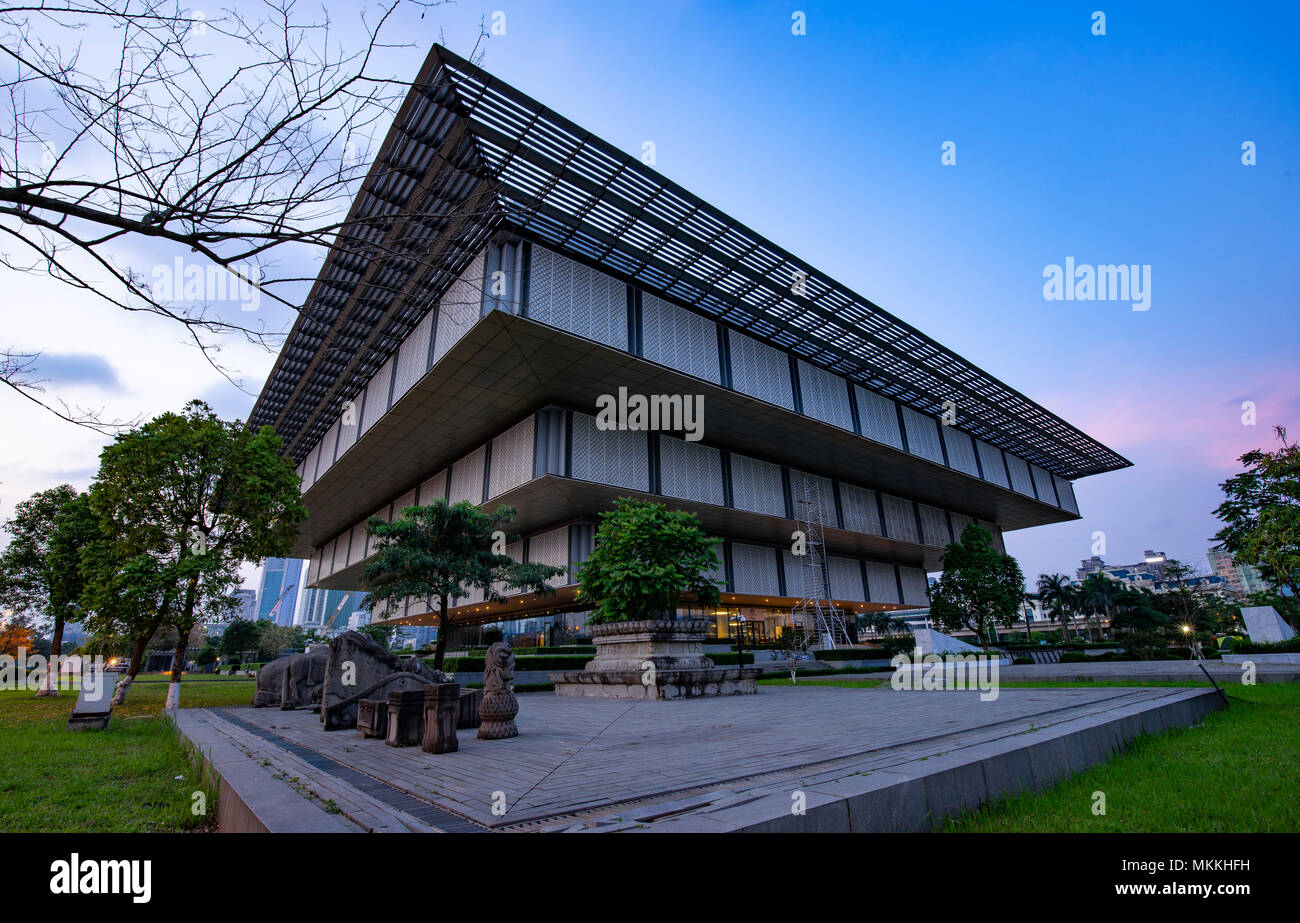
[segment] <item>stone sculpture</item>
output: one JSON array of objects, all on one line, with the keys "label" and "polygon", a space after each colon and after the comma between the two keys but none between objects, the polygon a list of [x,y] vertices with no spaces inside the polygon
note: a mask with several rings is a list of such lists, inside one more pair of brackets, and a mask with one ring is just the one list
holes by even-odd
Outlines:
[{"label": "stone sculpture", "polygon": [[428,683],[450,681],[449,677],[434,671],[417,657],[402,659],[390,653],[367,635],[354,631],[347,631],[330,640],[321,697],[321,720],[326,730],[353,729],[357,722],[357,706],[361,699],[387,699],[392,690],[407,689],[421,692]]},{"label": "stone sculpture", "polygon": [[306,653],[278,658],[264,665],[258,672],[256,680],[256,692],[251,704],[255,707],[278,706],[286,710],[311,706],[319,704],[324,677],[328,652],[327,645],[313,645]]},{"label": "stone sculpture", "polygon": [[461,703],[460,686],[454,683],[428,685],[425,689],[424,703],[422,749],[426,752],[437,754],[458,751],[457,729]]},{"label": "stone sculpture", "polygon": [[477,737],[486,740],[503,739],[519,736],[515,718],[518,712],[518,701],[514,691],[514,656],[512,648],[506,642],[500,641],[491,645],[485,658],[483,698],[479,706],[480,724]]}]

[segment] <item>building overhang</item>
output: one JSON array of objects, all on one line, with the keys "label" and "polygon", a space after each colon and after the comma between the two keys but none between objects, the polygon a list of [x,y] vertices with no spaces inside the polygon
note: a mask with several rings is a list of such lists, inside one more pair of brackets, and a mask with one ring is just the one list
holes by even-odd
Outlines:
[{"label": "building overhang", "polygon": [[[473,625],[540,617],[588,609],[589,605],[582,601],[575,586],[561,587],[552,594],[524,594],[501,601],[469,604],[449,609],[448,622],[456,626]],[[799,598],[776,596],[766,597],[752,594],[722,593],[720,607],[769,608],[788,611],[800,602]],[[439,612],[426,609],[390,619],[374,621],[374,625],[397,626],[439,626]],[[899,604],[838,600],[834,603],[846,614],[870,613],[902,610],[916,607]]]},{"label": "building overhang", "polygon": [[[393,407],[351,445],[303,496],[309,512],[292,554],[304,557],[533,412],[552,403],[596,413],[596,397],[626,387],[632,394],[700,394],[704,396],[704,441],[733,451],[912,499],[997,524],[1005,531],[1080,518],[1072,513],[939,464],[616,349],[519,316],[495,310],[479,320]],[[534,517],[524,500],[548,502],[556,513],[577,508],[578,502],[599,501],[634,492],[561,478],[564,484],[538,487],[536,496],[521,495],[518,531]],[[753,515],[727,509],[717,514],[719,530],[728,524],[725,513],[741,518]],[[760,515],[755,519],[783,525],[789,521]],[[689,507],[691,502],[664,498],[672,506]],[[512,502],[508,493],[489,502]],[[916,553],[910,563],[922,563]]]},{"label": "building overhang", "polygon": [[516,233],[790,353],[931,416],[940,416],[949,401],[962,408],[964,430],[1067,479],[1128,467],[1132,463],[938,342],[620,150],[476,66],[435,44],[407,95],[250,416],[250,426],[274,425],[294,461],[302,461],[364,384],[444,292],[475,251],[500,230]]}]

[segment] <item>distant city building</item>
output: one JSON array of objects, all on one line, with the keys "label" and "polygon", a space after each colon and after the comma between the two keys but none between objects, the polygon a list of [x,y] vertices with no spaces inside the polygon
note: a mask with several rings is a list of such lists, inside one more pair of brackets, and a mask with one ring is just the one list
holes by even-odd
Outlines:
[{"label": "distant city building", "polygon": [[293,625],[297,601],[297,595],[302,573],[303,560],[295,558],[267,558],[264,565],[260,589],[257,598],[256,619],[271,619],[278,625]]},{"label": "distant city building", "polygon": [[[1166,592],[1176,588],[1176,584],[1168,579],[1167,568],[1174,561],[1161,551],[1145,550],[1143,562],[1108,566],[1100,556],[1093,556],[1082,561],[1076,572],[1076,585],[1092,574],[1100,574],[1136,589],[1146,589],[1155,592]],[[1185,586],[1227,592],[1227,583],[1223,577],[1216,575],[1192,576],[1184,581]]]},{"label": "distant city building", "polygon": [[[361,608],[366,593],[358,591],[307,589],[304,594],[303,603],[299,618],[293,623],[307,629],[314,629],[327,634],[340,632],[349,628],[351,617],[360,612],[365,612]],[[366,612],[366,622],[360,624],[368,624],[370,614]]]},{"label": "distant city building", "polygon": [[231,594],[241,601],[235,614],[235,618],[251,621],[256,618],[258,597],[256,591],[249,589],[241,588]]},{"label": "distant city building", "polygon": [[1211,568],[1215,574],[1224,579],[1227,585],[1228,592],[1237,597],[1244,597],[1251,594],[1266,591],[1271,588],[1269,583],[1264,579],[1257,568],[1251,565],[1239,565],[1234,563],[1231,552],[1211,550],[1207,555]]},{"label": "distant city building", "polygon": [[356,611],[349,616],[347,626],[348,630],[356,630],[361,627],[368,625],[370,622],[370,613],[365,611]]}]

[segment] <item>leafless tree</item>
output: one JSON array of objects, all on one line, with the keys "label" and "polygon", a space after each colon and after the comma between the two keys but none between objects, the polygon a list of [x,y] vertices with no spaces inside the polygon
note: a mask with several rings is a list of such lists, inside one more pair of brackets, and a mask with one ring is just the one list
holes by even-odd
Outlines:
[{"label": "leafless tree", "polygon": [[[273,350],[286,332],[217,307],[210,283],[197,300],[181,296],[181,279],[160,291],[158,256],[147,257],[154,279],[141,270],[140,249],[183,255],[185,272],[302,311],[303,294],[327,248],[351,247],[368,259],[383,258],[384,237],[355,224],[348,211],[371,165],[373,144],[408,91],[410,77],[383,73],[395,11],[402,2],[428,9],[440,0],[385,0],[346,24],[300,17],[295,0],[263,0],[250,11],[228,8],[210,16],[184,8],[175,0],[54,0],[0,8],[0,193],[0,265],[11,271],[43,274],[101,299],[110,310],[156,314],[180,325],[207,362],[235,383],[217,356],[224,338],[234,336]],[[123,424],[43,399],[37,352],[0,351],[0,382],[66,419],[106,432]],[[482,26],[470,58],[481,57]],[[384,223],[405,217],[389,213]]]}]

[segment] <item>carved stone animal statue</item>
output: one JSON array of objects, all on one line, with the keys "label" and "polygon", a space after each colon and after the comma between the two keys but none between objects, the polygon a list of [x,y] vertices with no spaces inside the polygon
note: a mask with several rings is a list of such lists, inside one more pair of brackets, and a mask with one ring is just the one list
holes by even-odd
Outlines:
[{"label": "carved stone animal statue", "polygon": [[309,707],[319,705],[328,655],[328,646],[323,644],[311,646],[307,652],[288,658],[289,662],[284,675],[284,684],[280,707],[284,710]]},{"label": "carved stone animal statue", "polygon": [[286,710],[310,706],[319,702],[321,687],[323,683],[328,650],[325,645],[315,645],[304,653],[278,658],[266,664],[259,670],[256,681],[256,691],[252,703],[254,707],[278,706]]}]

